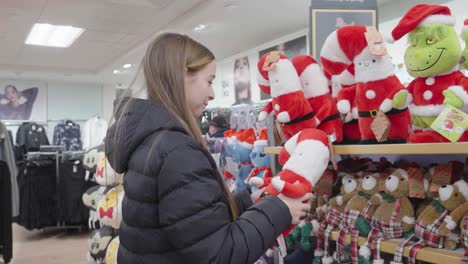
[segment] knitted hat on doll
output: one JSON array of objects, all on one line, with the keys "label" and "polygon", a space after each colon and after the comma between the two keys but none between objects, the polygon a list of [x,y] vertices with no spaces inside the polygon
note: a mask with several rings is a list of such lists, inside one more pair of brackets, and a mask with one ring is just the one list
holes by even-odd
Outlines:
[{"label": "knitted hat on doll", "polygon": [[[328,165],[330,154],[328,141],[328,137],[325,132],[317,129],[304,129],[288,141],[295,141],[295,145],[294,149],[289,149],[292,151],[288,159],[283,166],[283,170],[278,174],[282,175],[300,176],[306,179],[314,186],[318,181]],[[282,153],[285,148],[283,148]]]},{"label": "knitted hat on doll", "polygon": [[[329,146],[329,142],[328,137],[323,131],[316,129],[305,129],[295,135],[286,142],[283,147],[279,155],[279,161],[281,165],[284,165],[297,148],[300,143],[304,143],[304,144],[312,142],[312,140],[323,143],[328,150]],[[310,151],[318,152],[320,148],[321,144],[319,144],[315,149],[311,147]]]},{"label": "knitted hat on doll", "polygon": [[267,129],[265,128],[261,130],[258,139],[254,142],[254,146],[268,146],[268,142]]},{"label": "knitted hat on doll", "polygon": [[291,60],[300,78],[305,97],[308,98],[316,97],[325,94],[329,92],[328,81],[317,62],[313,57],[306,55],[300,55],[295,57]]},{"label": "knitted hat on doll", "polygon": [[414,30],[419,26],[430,24],[440,24],[455,25],[455,18],[451,14],[450,9],[446,6],[423,4],[418,4],[413,7],[407,11],[396,27],[392,30],[391,34],[392,35],[388,37],[387,41],[391,43],[398,40],[408,33]]},{"label": "knitted hat on doll", "polygon": [[[270,85],[269,81],[268,72],[266,68],[270,67],[272,62],[266,60],[270,57],[266,56],[262,56],[258,62],[257,65],[257,69],[260,69],[256,71],[257,75],[256,79],[259,86],[262,91],[266,94],[270,94]],[[279,59],[287,59],[287,57],[281,53],[277,53],[279,56],[278,60]]]}]

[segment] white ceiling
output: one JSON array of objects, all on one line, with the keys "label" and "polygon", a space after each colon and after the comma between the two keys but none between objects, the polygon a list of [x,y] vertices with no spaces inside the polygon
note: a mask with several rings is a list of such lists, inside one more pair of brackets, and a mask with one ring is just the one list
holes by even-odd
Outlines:
[{"label": "white ceiling", "polygon": [[[308,24],[310,0],[0,0],[0,77],[53,79],[110,83],[122,83],[126,86],[134,73],[136,67],[125,71],[120,67],[126,63],[138,64],[149,41],[161,31],[173,31],[188,34],[208,46],[219,60],[250,49],[258,45],[306,28]],[[34,23],[47,23],[82,27],[87,29],[70,48],[65,49],[31,46],[23,44]],[[398,7],[400,15],[416,2],[447,2],[445,1],[403,1],[378,0],[379,6],[387,8]],[[202,32],[194,32],[193,28],[199,24],[207,24],[207,29]],[[380,19],[391,19],[387,13],[379,11]],[[120,74],[112,74],[113,69],[119,69],[124,72]]]}]

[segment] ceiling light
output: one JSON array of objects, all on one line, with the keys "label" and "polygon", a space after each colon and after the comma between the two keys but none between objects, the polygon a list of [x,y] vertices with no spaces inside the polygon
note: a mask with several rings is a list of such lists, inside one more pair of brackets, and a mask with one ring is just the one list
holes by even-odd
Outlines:
[{"label": "ceiling light", "polygon": [[125,69],[131,68],[132,66],[132,64],[124,64],[122,67]]},{"label": "ceiling light", "polygon": [[113,69],[113,74],[118,74],[121,72],[119,70],[115,69],[114,71]]},{"label": "ceiling light", "polygon": [[83,28],[79,28],[70,26],[60,26],[48,24],[42,24],[36,23],[33,27],[26,40],[24,44],[32,45],[36,45],[45,46],[66,48],[70,46],[85,30]]},{"label": "ceiling light", "polygon": [[206,25],[202,24],[199,25],[194,28],[194,31],[200,31],[206,29]]}]

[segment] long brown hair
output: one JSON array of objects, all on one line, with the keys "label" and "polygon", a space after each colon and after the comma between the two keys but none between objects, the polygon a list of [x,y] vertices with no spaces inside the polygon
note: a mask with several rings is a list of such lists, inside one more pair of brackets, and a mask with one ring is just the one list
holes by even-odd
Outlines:
[{"label": "long brown hair", "polygon": [[[185,35],[173,33],[165,33],[160,35],[153,41],[149,45],[143,59],[142,64],[148,99],[156,102],[167,110],[183,127],[187,132],[191,136],[204,146],[207,146],[196,120],[186,102],[186,97],[184,85],[184,73],[186,69],[190,73],[194,73],[200,70],[215,59],[214,55],[207,47]],[[238,215],[237,207],[231,194],[223,182],[224,191],[228,198],[232,219],[236,219]]]}]

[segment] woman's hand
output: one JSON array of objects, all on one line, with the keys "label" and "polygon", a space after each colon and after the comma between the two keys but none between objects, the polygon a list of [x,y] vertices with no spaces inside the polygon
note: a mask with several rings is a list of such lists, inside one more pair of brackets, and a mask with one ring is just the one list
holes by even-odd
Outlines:
[{"label": "woman's hand", "polygon": [[309,202],[308,202],[312,197],[312,193],[308,193],[303,196],[299,198],[293,198],[282,195],[284,194],[279,194],[278,197],[279,198],[286,204],[290,211],[290,213],[292,217],[292,223],[290,224],[299,224],[301,220],[302,220],[306,217],[307,213],[307,212],[311,210],[311,206]]}]

